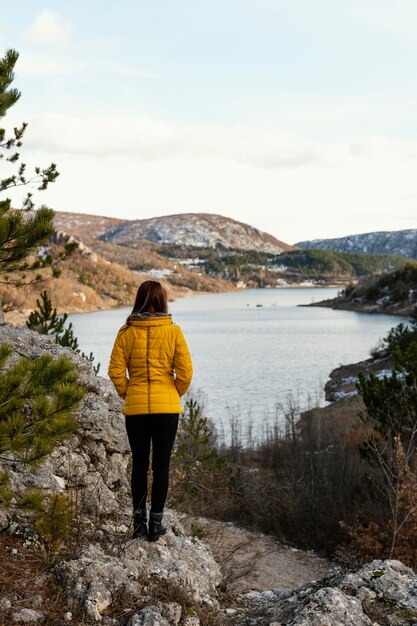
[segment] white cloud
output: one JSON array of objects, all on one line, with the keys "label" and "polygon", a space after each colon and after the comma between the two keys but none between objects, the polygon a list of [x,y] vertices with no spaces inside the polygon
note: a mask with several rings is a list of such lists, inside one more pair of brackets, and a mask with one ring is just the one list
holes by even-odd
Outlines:
[{"label": "white cloud", "polygon": [[71,24],[62,19],[58,13],[45,9],[36,17],[33,23],[26,32],[27,37],[31,43],[42,45],[55,45],[64,46],[68,44],[70,40],[71,30]]},{"label": "white cloud", "polygon": [[176,124],[141,117],[115,116],[74,116],[59,114],[48,114],[31,120],[25,145],[54,154],[61,153],[98,157],[139,158],[145,161],[184,158],[224,158],[263,169],[286,168],[294,169],[316,165],[333,168],[362,160],[392,162],[417,158],[417,143],[390,138],[379,135],[349,135],[344,140],[315,141],[280,128],[242,125],[238,124],[227,126]]}]

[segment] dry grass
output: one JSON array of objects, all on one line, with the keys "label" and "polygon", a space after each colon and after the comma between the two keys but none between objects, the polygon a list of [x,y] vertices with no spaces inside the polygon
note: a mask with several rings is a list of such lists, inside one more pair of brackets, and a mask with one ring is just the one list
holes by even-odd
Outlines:
[{"label": "dry grass", "polygon": [[[147,589],[151,600],[146,602],[145,606],[155,604],[159,602],[167,603],[172,602],[178,603],[182,609],[182,618],[187,615],[196,615],[199,619],[202,626],[225,626],[229,623],[225,615],[216,608],[203,603],[199,604],[193,598],[190,591],[186,588],[175,585],[170,582],[153,579]],[[228,594],[221,599],[227,602],[233,602],[234,595]]]},{"label": "dry grass", "polygon": [[24,547],[21,539],[12,536],[5,532],[0,532],[0,581],[1,597],[9,599],[12,605],[9,610],[0,611],[0,617],[1,623],[10,623],[12,613],[23,608],[39,610],[46,616],[49,624],[62,624],[64,612],[68,611],[65,593],[57,584],[54,576],[50,574],[49,569],[45,563],[43,553],[39,548],[29,547]]}]

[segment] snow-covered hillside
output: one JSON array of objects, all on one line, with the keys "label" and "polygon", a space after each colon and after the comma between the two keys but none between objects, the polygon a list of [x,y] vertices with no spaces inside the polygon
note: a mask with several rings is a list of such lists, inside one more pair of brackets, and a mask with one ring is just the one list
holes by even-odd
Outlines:
[{"label": "snow-covered hillside", "polygon": [[347,236],[346,237],[331,239],[320,239],[300,242],[295,245],[305,249],[314,249],[333,250],[343,252],[352,252],[370,254],[387,254],[404,256],[417,259],[417,229],[411,229],[407,230],[374,232]]},{"label": "snow-covered hillside", "polygon": [[143,239],[160,244],[175,244],[187,247],[218,247],[261,251],[278,254],[293,247],[280,241],[271,235],[246,224],[219,215],[198,213],[171,215],[143,220],[137,220],[122,223],[106,231],[100,237],[103,241],[131,246],[139,240]]}]

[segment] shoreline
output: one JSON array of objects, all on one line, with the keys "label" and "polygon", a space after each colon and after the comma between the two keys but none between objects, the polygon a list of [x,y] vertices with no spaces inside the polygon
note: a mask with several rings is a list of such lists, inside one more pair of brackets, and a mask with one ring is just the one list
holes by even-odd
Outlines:
[{"label": "shoreline", "polygon": [[[174,302],[179,298],[199,296],[200,295],[210,295],[241,292],[253,290],[266,291],[290,289],[310,289],[314,290],[326,288],[331,289],[337,289],[341,285],[309,285],[296,284],[292,285],[278,285],[274,287],[261,287],[239,288],[235,287],[229,290],[216,292],[212,291],[197,291],[189,289],[184,289],[175,293],[174,297],[169,298],[169,302]],[[60,316],[66,313],[69,315],[92,313],[120,308],[128,308],[132,305],[126,305],[117,303],[110,306],[98,306],[82,307],[78,305],[71,307],[67,307],[63,310],[57,306],[57,311]],[[26,308],[3,312],[6,321],[16,327],[23,327],[30,314],[34,309],[32,308]],[[299,305],[297,306],[312,306],[311,305]]]},{"label": "shoreline", "polygon": [[333,310],[342,310],[349,311],[371,315],[388,315],[402,317],[409,317],[414,307],[407,307],[400,309],[397,308],[392,310],[378,308],[377,305],[355,304],[347,302],[341,302],[336,299],[331,299],[329,300],[324,300],[319,302],[299,305],[305,307],[314,307],[329,308]]}]

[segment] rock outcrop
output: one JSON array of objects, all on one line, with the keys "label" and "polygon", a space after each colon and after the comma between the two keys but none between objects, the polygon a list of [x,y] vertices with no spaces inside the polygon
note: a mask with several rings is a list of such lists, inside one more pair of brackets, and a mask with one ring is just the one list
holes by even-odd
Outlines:
[{"label": "rock outcrop", "polygon": [[334,369],[329,375],[329,379],[325,385],[325,397],[327,401],[334,402],[349,397],[354,397],[358,395],[358,391],[356,386],[359,380],[359,373],[367,377],[372,373],[378,378],[388,377],[392,376],[394,365],[394,359],[391,355],[381,351],[371,358],[354,364],[344,365]]},{"label": "rock outcrop", "polygon": [[[250,592],[240,596],[242,616],[261,614],[261,618],[252,618],[252,624],[262,626],[414,626],[417,619],[417,577],[410,568],[395,560],[380,561],[376,560],[362,567],[356,572],[343,575],[338,571],[321,580],[302,587],[294,592],[284,592],[277,590],[262,592]],[[245,622],[241,619],[242,626]]]},{"label": "rock outcrop", "polygon": [[101,614],[121,591],[135,600],[136,604],[146,594],[149,581],[153,576],[175,588],[183,588],[194,601],[212,604],[216,589],[221,580],[220,570],[206,546],[198,539],[187,536],[175,513],[171,511],[165,511],[165,521],[167,528],[167,533],[156,545],[143,540],[130,540],[126,535],[126,525],[118,528],[108,524],[104,525],[96,538],[105,537],[101,544],[92,542],[76,559],[61,563],[55,568],[55,572],[64,587],[69,591],[72,605],[97,620],[101,619]]},{"label": "rock outcrop", "polygon": [[[72,559],[58,563],[53,573],[67,593],[69,608],[96,621],[102,620],[102,612],[109,608],[121,592],[138,606],[146,595],[147,586],[151,580],[156,579],[172,586],[183,588],[194,601],[212,603],[215,590],[221,579],[220,570],[208,548],[197,539],[187,535],[174,512],[167,511],[164,515],[168,533],[155,544],[131,539],[131,506],[128,464],[130,459],[130,451],[121,412],[122,403],[116,394],[110,381],[94,375],[91,364],[68,348],[64,348],[48,337],[27,329],[18,329],[3,323],[0,326],[0,341],[11,345],[14,351],[10,359],[11,364],[21,357],[36,359],[46,351],[54,357],[65,354],[73,360],[76,366],[80,383],[89,390],[78,413],[79,427],[75,433],[55,449],[45,462],[34,468],[8,467],[13,489],[18,493],[30,488],[40,488],[48,492],[74,493],[84,519],[84,536],[79,554]],[[3,529],[7,528],[12,535],[29,537],[28,546],[33,538],[21,522],[12,521],[3,513],[0,520]],[[163,615],[162,623],[178,623],[179,619],[167,622],[169,610],[159,607]],[[15,613],[14,620],[33,618],[33,613]],[[144,622],[138,612],[131,624],[151,623],[147,616]]]},{"label": "rock outcrop", "polygon": [[18,491],[28,488],[40,488],[44,490],[77,492],[85,513],[108,514],[124,508],[130,503],[127,465],[130,458],[130,450],[125,430],[121,408],[122,402],[115,393],[111,382],[107,379],[93,375],[91,364],[70,349],[62,347],[49,337],[27,329],[19,329],[3,323],[0,327],[0,341],[11,345],[14,350],[10,362],[14,362],[20,357],[35,359],[46,351],[54,357],[65,354],[75,363],[81,384],[85,386],[88,391],[77,417],[80,425],[76,432],[63,444],[58,446],[43,464],[29,471],[17,465],[9,470],[13,488]]}]

